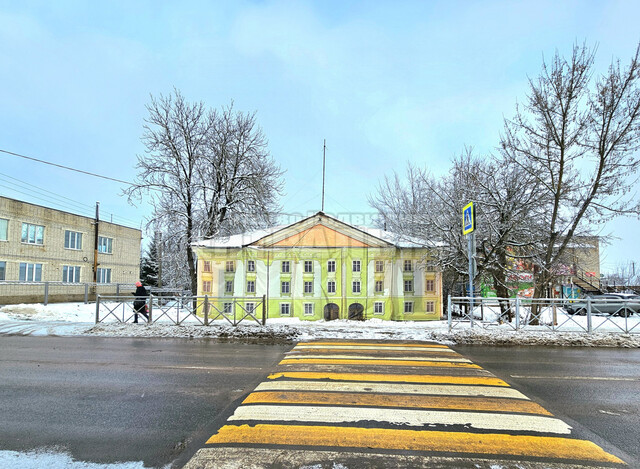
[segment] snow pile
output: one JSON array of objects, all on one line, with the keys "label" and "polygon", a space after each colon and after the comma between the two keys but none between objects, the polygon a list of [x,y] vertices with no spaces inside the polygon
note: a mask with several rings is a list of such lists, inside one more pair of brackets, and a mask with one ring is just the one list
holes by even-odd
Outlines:
[{"label": "snow pile", "polygon": [[[410,322],[395,322],[373,319],[362,321],[335,320],[330,322],[320,321],[302,321],[297,318],[270,318],[264,327],[249,319],[234,327],[225,320],[213,321],[209,327],[198,325],[193,317],[181,325],[174,325],[168,316],[160,317],[158,310],[154,315],[159,321],[151,325],[144,323],[135,324],[118,322],[112,314],[106,321],[95,325],[95,304],[67,303],[47,305],[13,305],[0,308],[0,334],[39,335],[85,335],[117,337],[207,338],[250,342],[287,343],[317,339],[420,340],[429,340],[452,344],[596,346],[601,347],[640,347],[640,334],[622,334],[611,321],[611,330],[599,330],[591,335],[581,331],[571,332],[554,332],[543,326],[529,327],[525,330],[515,331],[510,324],[492,325],[484,328],[477,324],[473,328],[466,324],[456,324],[453,330],[449,332],[447,321]],[[114,311],[116,315],[124,314],[130,320],[132,312],[127,311]],[[563,317],[558,317],[560,324]],[[101,315],[107,314],[101,310]]]}]

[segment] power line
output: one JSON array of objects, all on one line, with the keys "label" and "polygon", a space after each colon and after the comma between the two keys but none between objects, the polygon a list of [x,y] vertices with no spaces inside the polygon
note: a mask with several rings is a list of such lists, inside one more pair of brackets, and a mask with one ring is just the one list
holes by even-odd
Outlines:
[{"label": "power line", "polygon": [[35,158],[19,154],[5,150],[0,149],[0,152],[11,155],[45,164],[80,173],[100,178],[117,182],[122,183],[128,185],[134,185],[133,183],[110,177],[101,175],[99,174],[81,170],[66,166],[58,164]]}]

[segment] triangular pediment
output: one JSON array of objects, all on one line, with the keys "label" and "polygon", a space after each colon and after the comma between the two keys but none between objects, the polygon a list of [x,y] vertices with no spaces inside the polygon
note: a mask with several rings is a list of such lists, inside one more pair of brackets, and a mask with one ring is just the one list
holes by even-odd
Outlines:
[{"label": "triangular pediment", "polygon": [[315,215],[293,224],[262,238],[251,244],[252,246],[269,247],[359,247],[390,247],[390,243],[367,233],[342,221],[319,212]]}]

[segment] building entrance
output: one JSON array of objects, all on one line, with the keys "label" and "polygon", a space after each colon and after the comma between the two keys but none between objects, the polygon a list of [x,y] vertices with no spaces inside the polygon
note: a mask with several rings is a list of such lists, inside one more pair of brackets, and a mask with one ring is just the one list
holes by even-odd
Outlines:
[{"label": "building entrance", "polygon": [[362,305],[358,303],[354,303],[349,306],[348,311],[348,319],[351,320],[364,320],[364,316],[363,313],[364,309]]},{"label": "building entrance", "polygon": [[339,318],[339,306],[334,303],[330,303],[324,306],[324,319],[327,321],[334,320]]}]

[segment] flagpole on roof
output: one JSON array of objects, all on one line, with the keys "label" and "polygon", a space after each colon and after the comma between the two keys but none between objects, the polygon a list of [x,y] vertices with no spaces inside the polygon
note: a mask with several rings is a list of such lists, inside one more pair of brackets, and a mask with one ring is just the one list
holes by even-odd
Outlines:
[{"label": "flagpole on roof", "polygon": [[324,205],[325,185],[325,168],[326,148],[326,139],[324,139],[323,142],[323,173],[322,190],[322,194],[321,211],[324,212]]}]

